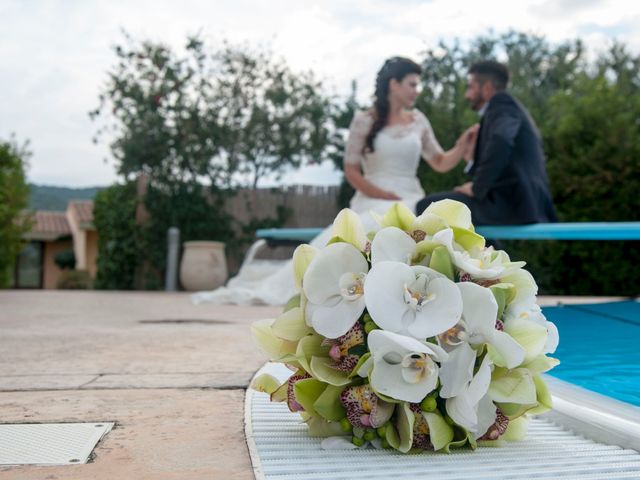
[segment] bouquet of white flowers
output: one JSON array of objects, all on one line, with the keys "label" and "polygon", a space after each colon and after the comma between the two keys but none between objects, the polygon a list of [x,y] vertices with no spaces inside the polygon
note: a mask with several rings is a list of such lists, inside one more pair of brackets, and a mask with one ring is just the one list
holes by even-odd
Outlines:
[{"label": "bouquet of white flowers", "polygon": [[498,445],[526,434],[527,414],[540,413],[551,408],[551,397],[540,375],[560,363],[546,354],[555,352],[558,342],[557,328],[545,319],[536,303],[537,286],[530,273],[523,269],[525,262],[512,262],[507,253],[485,246],[485,239],[475,232],[467,206],[448,200],[434,203],[418,218],[403,204],[395,204],[384,216],[377,218],[380,229],[367,235],[357,214],[347,209],[340,212],[333,223],[333,238],[321,250],[303,244],[293,253],[293,273],[300,293],[289,301],[278,319],[253,323],[252,330],[255,339],[271,360],[285,364],[295,372],[283,384],[268,374],[257,376],[251,387],[271,395],[271,401],[286,401],[290,411],[301,413],[311,435],[332,437],[322,442],[326,449],[368,445],[406,452],[417,449],[443,451],[469,444],[473,449],[480,443]]}]

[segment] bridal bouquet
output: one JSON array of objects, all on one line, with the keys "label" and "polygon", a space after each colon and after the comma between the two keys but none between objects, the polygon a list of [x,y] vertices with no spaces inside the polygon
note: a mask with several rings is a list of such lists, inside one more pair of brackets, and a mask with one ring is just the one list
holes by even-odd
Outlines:
[{"label": "bridal bouquet", "polygon": [[417,450],[449,451],[453,447],[502,444],[525,436],[528,414],[538,414],[551,408],[551,396],[540,375],[560,363],[546,354],[553,353],[558,345],[558,329],[545,319],[535,301],[538,288],[530,273],[523,269],[524,262],[512,262],[507,253],[485,246],[485,239],[475,232],[467,206],[448,200],[434,203],[418,218],[403,204],[395,204],[385,215],[377,219],[381,229],[367,235],[357,214],[347,209],[340,212],[333,224],[333,237],[322,250],[308,245],[299,246],[293,256],[293,273],[300,294],[291,299],[277,319],[253,323],[252,334],[271,360],[286,364],[294,373],[283,383],[266,373],[257,377],[251,387],[271,395],[271,400],[286,402],[291,411],[300,413],[312,436],[324,436],[323,448],[354,448],[368,444],[407,452]]}]

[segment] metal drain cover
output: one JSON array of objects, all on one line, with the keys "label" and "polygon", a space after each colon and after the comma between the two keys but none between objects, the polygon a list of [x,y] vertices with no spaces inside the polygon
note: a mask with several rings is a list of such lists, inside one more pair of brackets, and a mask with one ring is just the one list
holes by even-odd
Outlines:
[{"label": "metal drain cover", "polygon": [[63,423],[41,424],[0,424],[0,465],[66,465],[86,463],[92,451],[98,442],[113,428],[114,423]]}]

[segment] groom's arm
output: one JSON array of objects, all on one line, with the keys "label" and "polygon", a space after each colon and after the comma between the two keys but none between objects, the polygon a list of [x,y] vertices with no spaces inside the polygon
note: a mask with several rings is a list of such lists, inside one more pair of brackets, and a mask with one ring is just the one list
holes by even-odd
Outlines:
[{"label": "groom's arm", "polygon": [[521,125],[522,119],[515,105],[501,106],[499,111],[493,112],[488,126],[487,139],[483,146],[482,161],[477,163],[473,183],[473,195],[479,199],[483,199],[488,193],[509,163],[515,140]]}]

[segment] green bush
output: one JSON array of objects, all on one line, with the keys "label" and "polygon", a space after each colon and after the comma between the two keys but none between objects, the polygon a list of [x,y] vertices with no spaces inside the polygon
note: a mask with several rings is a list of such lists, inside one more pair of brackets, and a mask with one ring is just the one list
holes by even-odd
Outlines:
[{"label": "green bush", "polygon": [[127,290],[135,288],[135,276],[139,258],[139,228],[136,222],[136,186],[134,182],[130,182],[123,184],[116,184],[102,190],[96,195],[94,206],[94,224],[98,233],[97,275],[95,281],[95,289],[112,289]]},{"label": "green bush", "polygon": [[54,261],[57,266],[61,269],[65,270],[66,269],[74,269],[76,264],[75,254],[73,250],[64,250],[66,251],[61,251],[57,253],[54,257]]},{"label": "green bush", "polygon": [[0,288],[7,287],[10,283],[16,258],[22,247],[22,234],[30,229],[31,223],[29,216],[22,213],[27,206],[29,190],[25,178],[25,163],[28,153],[24,148],[18,148],[13,142],[0,142]]}]

